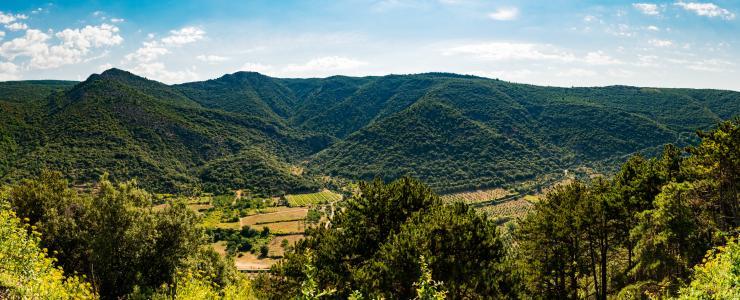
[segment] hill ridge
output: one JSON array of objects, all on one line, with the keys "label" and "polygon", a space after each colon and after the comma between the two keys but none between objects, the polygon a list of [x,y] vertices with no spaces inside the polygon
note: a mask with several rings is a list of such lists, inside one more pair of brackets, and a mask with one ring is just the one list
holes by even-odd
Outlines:
[{"label": "hill ridge", "polygon": [[[407,173],[419,177],[439,191],[498,186],[531,179],[566,168],[589,166],[607,172],[628,154],[657,148],[666,143],[689,144],[695,140],[689,132],[714,126],[719,121],[737,116],[740,111],[740,92],[704,89],[668,89],[621,86],[564,88],[536,86],[474,76],[440,72],[363,77],[335,76],[323,78],[276,78],[255,72],[237,72],[209,80],[167,85],[115,68],[88,77],[85,81],[21,81],[0,83],[0,122],[0,180],[13,181],[44,168],[63,170],[74,180],[89,180],[106,171],[115,178],[136,177],[159,183],[153,190],[173,191],[202,188],[221,191],[246,188],[271,194],[318,188],[321,175],[332,175],[351,179],[394,178]],[[296,177],[286,170],[295,167],[309,167],[303,175]],[[249,174],[261,174],[267,181]]]}]

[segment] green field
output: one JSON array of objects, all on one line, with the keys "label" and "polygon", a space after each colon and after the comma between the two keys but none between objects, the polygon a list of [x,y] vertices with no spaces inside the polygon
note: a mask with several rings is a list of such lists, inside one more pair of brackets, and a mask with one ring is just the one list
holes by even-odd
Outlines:
[{"label": "green field", "polygon": [[324,203],[332,202],[337,201],[342,199],[341,195],[328,190],[324,190],[316,193],[305,194],[301,194],[287,195],[285,197],[291,207],[301,207]]}]

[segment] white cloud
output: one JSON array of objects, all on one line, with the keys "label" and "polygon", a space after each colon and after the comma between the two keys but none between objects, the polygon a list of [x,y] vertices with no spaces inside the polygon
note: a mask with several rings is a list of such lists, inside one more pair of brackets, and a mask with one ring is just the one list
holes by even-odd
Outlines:
[{"label": "white cloud", "polygon": [[4,31],[0,31],[0,39],[4,38],[6,34]]},{"label": "white cloud", "polygon": [[284,68],[284,71],[290,73],[314,73],[330,71],[336,71],[352,69],[367,65],[366,62],[345,57],[335,56],[327,56],[325,57],[315,58],[303,64],[297,65],[289,65]]},{"label": "white cloud", "polygon": [[689,64],[687,68],[692,70],[710,72],[726,73],[731,72],[735,72],[735,64],[731,62],[717,59],[705,59],[707,60],[693,61]]},{"label": "white cloud", "polygon": [[103,24],[99,26],[86,26],[80,29],[65,29],[62,31],[55,34],[62,42],[62,44],[68,47],[86,50],[93,47],[111,46],[121,44],[124,39],[118,34],[119,30],[115,25]]},{"label": "white cloud", "polygon": [[606,54],[602,51],[597,51],[595,52],[591,52],[587,53],[587,54],[583,60],[585,63],[593,65],[611,65],[622,64],[623,62],[610,56]]},{"label": "white cloud", "polygon": [[640,67],[653,67],[658,66],[658,63],[659,57],[655,55],[638,55],[638,61],[633,65]]},{"label": "white cloud", "polygon": [[659,12],[658,7],[656,4],[648,3],[633,3],[632,6],[639,11],[644,14],[654,16],[660,15],[660,10]]},{"label": "white cloud", "polygon": [[125,21],[125,19],[121,18],[112,18],[109,20],[113,23],[121,23]]},{"label": "white cloud", "polygon": [[5,25],[5,28],[10,30],[13,31],[25,30],[29,28],[28,27],[27,24],[23,23],[15,22],[16,23],[12,23]]},{"label": "white cloud", "polygon": [[499,61],[514,60],[546,60],[569,61],[575,60],[575,55],[560,50],[551,45],[544,44],[522,43],[498,42],[492,42],[488,43],[468,44],[451,48],[444,51],[442,55],[468,55],[483,59]]},{"label": "white cloud", "polygon": [[147,38],[152,41],[146,41],[142,43],[142,47],[138,48],[135,52],[127,54],[124,57],[126,61],[137,61],[141,63],[150,63],[162,56],[170,53],[170,48],[176,47],[197,41],[204,38],[205,32],[197,27],[185,27],[178,30],[172,30],[169,35],[159,40],[152,40],[155,36],[150,33]]},{"label": "white cloud", "polygon": [[680,7],[685,10],[690,11],[700,16],[704,16],[712,18],[717,17],[726,20],[731,20],[735,18],[735,14],[728,10],[720,7],[713,3],[685,2],[680,1],[673,4]]},{"label": "white cloud", "polygon": [[668,40],[653,39],[648,41],[649,44],[655,47],[669,47],[673,45],[673,42],[669,40]]},{"label": "white cloud", "polygon": [[18,14],[14,15],[12,14],[8,14],[1,12],[0,13],[0,24],[4,24],[6,25],[14,22],[17,20],[22,19],[27,19],[27,15]]},{"label": "white cloud", "polygon": [[514,7],[508,7],[506,8],[500,8],[498,9],[494,12],[488,14],[488,18],[499,21],[508,21],[517,19],[519,12],[518,8]]},{"label": "white cloud", "polygon": [[229,57],[220,56],[216,55],[200,55],[196,56],[196,59],[208,63],[217,63],[227,61],[229,60]]},{"label": "white cloud", "polygon": [[33,29],[26,31],[25,35],[3,43],[0,46],[0,55],[13,61],[17,57],[21,56],[36,57],[44,54],[48,52],[48,46],[45,42],[52,37],[43,32]]},{"label": "white cloud", "polygon": [[583,19],[584,22],[588,23],[597,22],[602,23],[604,22],[595,16],[591,15],[586,15]]},{"label": "white cloud", "polygon": [[45,33],[35,29],[28,29],[24,35],[0,44],[0,56],[13,60],[19,57],[29,57],[28,67],[38,69],[48,69],[84,61],[92,49],[120,44],[124,40],[118,33],[118,28],[107,24],[103,24],[99,26],[89,26],[79,29],[66,29],[53,35],[59,40],[60,44],[52,45],[47,42],[52,39],[52,33]]},{"label": "white cloud", "polygon": [[649,26],[645,28],[648,30],[651,31],[660,31],[660,28],[656,26],[652,25]]},{"label": "white cloud", "polygon": [[629,25],[625,24],[616,24],[607,29],[606,32],[619,37],[631,37],[635,35],[634,31],[632,29]]},{"label": "white cloud", "polygon": [[251,71],[255,72],[264,73],[273,70],[273,66],[269,65],[259,64],[261,63],[252,63],[248,62],[248,63],[243,64],[240,70],[247,71]]},{"label": "white cloud", "polygon": [[174,30],[170,31],[170,35],[162,39],[161,42],[166,46],[177,46],[195,42],[202,39],[206,33],[202,29],[195,27],[185,27],[179,30]]},{"label": "white cloud", "polygon": [[162,46],[158,42],[155,41],[151,42],[143,42],[143,46],[139,48],[134,52],[126,55],[124,57],[127,61],[131,61],[136,60],[140,62],[149,62],[153,61],[163,55],[170,53],[168,49]]},{"label": "white cloud", "polygon": [[11,80],[15,80],[19,78],[18,73],[18,67],[14,64],[10,62],[0,62],[0,80],[3,81]]},{"label": "white cloud", "polygon": [[[156,41],[153,34],[148,34],[148,41],[144,41],[141,47],[135,51],[124,56],[125,62],[136,62],[137,64],[131,69],[134,73],[167,83],[176,83],[197,80],[198,76],[194,67],[189,69],[178,71],[172,71],[167,68],[164,63],[156,61],[160,57],[170,53],[172,48],[195,42],[204,38],[206,32],[201,29],[196,27],[185,27],[180,29],[170,31],[169,35]],[[197,59],[214,61],[223,58],[211,55],[198,55]]]},{"label": "white cloud", "polygon": [[163,63],[159,62],[152,63],[143,63],[136,66],[131,70],[135,74],[150,78],[166,83],[179,83],[198,80],[198,76],[194,69],[190,69],[179,71],[169,71]]}]

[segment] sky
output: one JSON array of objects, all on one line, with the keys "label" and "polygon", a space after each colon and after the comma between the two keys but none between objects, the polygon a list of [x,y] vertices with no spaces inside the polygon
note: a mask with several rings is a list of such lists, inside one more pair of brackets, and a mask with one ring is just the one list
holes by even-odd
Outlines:
[{"label": "sky", "polygon": [[386,0],[302,1],[280,0],[250,1],[194,0],[160,1],[0,1],[0,80],[53,79],[83,80],[90,75],[114,67],[166,83],[177,83],[210,79],[238,71],[254,71],[277,77],[325,77],[335,75],[359,76],[435,72],[469,74],[523,83],[557,86],[586,86],[623,85],[730,89],[740,91],[740,0],[695,2],[691,0],[636,2],[631,1],[555,0],[510,1],[480,0]]}]

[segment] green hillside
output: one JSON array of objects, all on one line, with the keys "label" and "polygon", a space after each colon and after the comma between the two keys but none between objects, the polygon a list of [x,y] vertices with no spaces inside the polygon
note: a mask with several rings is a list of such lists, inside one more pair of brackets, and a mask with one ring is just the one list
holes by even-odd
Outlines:
[{"label": "green hillside", "polygon": [[[210,176],[199,177],[219,160],[238,156],[271,161],[262,163],[259,182],[245,180],[243,188],[270,193],[274,187],[266,182],[283,181],[284,171],[270,168],[290,158],[308,155],[324,147],[328,139],[321,136],[301,133],[269,119],[205,108],[171,87],[118,70],[110,70],[90,78],[62,92],[55,93],[44,99],[43,118],[33,124],[40,134],[35,144],[23,150],[24,154],[12,163],[13,168],[2,176],[7,180],[21,178],[45,168],[63,171],[68,176],[82,182],[93,180],[107,171],[113,179],[137,178],[143,182],[149,182],[150,188],[162,191],[184,191],[200,185],[216,189],[235,188],[226,181],[210,182]],[[309,180],[292,180],[297,183],[283,188],[289,190],[302,191],[313,185]],[[269,156],[241,150],[258,147]]]},{"label": "green hillside", "polygon": [[[600,171],[610,171],[634,152],[656,153],[665,142],[685,145],[693,141],[693,130],[706,129],[740,113],[740,93],[731,91],[626,87],[576,88],[539,87],[472,76],[442,73],[364,77],[335,76],[326,78],[294,79],[274,78],[251,72],[238,72],[207,81],[167,85],[114,68],[81,82],[53,81],[0,82],[0,179],[11,182],[46,169],[59,170],[77,182],[86,182],[107,171],[113,179],[138,178],[154,191],[185,191],[195,188],[216,191],[247,189],[268,194],[317,191],[320,187],[318,176],[329,175],[353,179],[383,178],[390,180],[406,174],[418,177],[438,191],[445,191],[505,185],[580,166],[596,167]],[[307,172],[295,176],[290,170],[294,167],[307,167]]]}]

